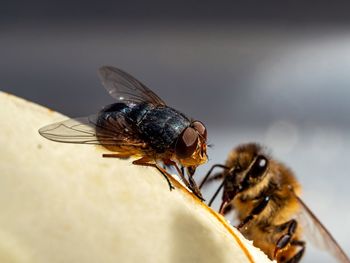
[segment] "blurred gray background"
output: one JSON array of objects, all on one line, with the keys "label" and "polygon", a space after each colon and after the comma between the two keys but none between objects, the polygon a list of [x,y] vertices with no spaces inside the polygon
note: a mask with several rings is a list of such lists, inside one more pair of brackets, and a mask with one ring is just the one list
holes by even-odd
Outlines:
[{"label": "blurred gray background", "polygon": [[[276,158],[284,162],[293,169],[304,187],[303,198],[346,251],[350,255],[350,229],[349,192],[350,174],[348,169],[350,142],[349,127],[350,97],[350,2],[331,1],[304,2],[290,1],[235,1],[212,4],[201,1],[179,1],[167,3],[128,1],[102,1],[98,2],[74,1],[33,1],[23,2],[15,1],[1,3],[0,16],[0,89],[36,102],[73,117],[92,114],[104,105],[113,102],[99,83],[96,73],[97,68],[105,64],[117,66],[127,71],[145,83],[170,105],[193,117],[207,123],[210,143],[215,146],[209,150],[210,162],[198,170],[198,179],[212,164],[224,162],[229,151],[240,143],[254,141],[265,144]],[[329,257],[307,246],[308,253],[303,262],[333,262]],[[203,191],[208,200],[216,187],[212,186]]]}]

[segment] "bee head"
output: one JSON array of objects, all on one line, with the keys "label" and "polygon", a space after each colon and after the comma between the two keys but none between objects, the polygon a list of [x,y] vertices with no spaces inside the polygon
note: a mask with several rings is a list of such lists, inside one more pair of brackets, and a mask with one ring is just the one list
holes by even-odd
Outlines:
[{"label": "bee head", "polygon": [[238,188],[239,192],[244,191],[244,190],[257,184],[265,177],[268,166],[268,160],[265,156],[261,155],[256,155],[248,169],[244,172],[240,182],[239,181]]},{"label": "bee head", "polygon": [[185,128],[178,138],[175,145],[175,152],[176,156],[181,164],[186,167],[191,166],[197,166],[206,162],[207,160],[206,145],[207,135],[207,131],[203,123],[199,121],[193,121],[189,127]]},{"label": "bee head", "polygon": [[237,192],[241,192],[257,184],[262,181],[265,177],[267,173],[269,162],[268,158],[263,154],[260,146],[256,144],[247,144],[239,147],[234,151],[231,157],[231,167],[234,167],[231,170],[233,180],[229,180],[234,186]]}]

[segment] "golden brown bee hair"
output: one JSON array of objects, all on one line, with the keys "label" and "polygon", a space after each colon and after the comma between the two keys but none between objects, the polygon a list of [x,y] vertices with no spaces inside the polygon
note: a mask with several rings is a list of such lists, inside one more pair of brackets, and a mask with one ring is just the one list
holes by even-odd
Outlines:
[{"label": "golden brown bee hair", "polygon": [[[268,155],[263,147],[254,143],[239,145],[229,155],[225,165],[218,164],[213,166],[205,177],[200,187],[207,181],[218,179],[222,178],[222,183],[208,204],[211,204],[222,187],[223,189],[222,202],[219,212],[226,215],[231,209],[235,209],[240,222],[238,228],[246,238],[252,240],[254,245],[264,251],[270,259],[277,260],[278,263],[296,263],[300,261],[305,250],[305,242],[299,239],[302,234],[308,234],[308,239],[321,249],[331,253],[337,262],[350,263],[350,259],[332,236],[299,196],[301,187],[293,173],[288,167],[272,158]],[[221,167],[224,171],[209,178],[209,176],[215,167]],[[303,227],[299,225],[302,221]]]},{"label": "golden brown bee hair", "polygon": [[275,259],[279,262],[298,262],[303,254],[304,250],[304,242],[300,240],[300,228],[297,227],[297,221],[292,217],[298,212],[299,206],[298,201],[295,197],[295,193],[299,193],[300,186],[293,174],[291,170],[281,163],[274,160],[268,155],[263,147],[254,143],[240,145],[232,151],[231,151],[225,164],[220,167],[225,168],[223,172],[215,175],[215,178],[222,178],[224,191],[220,211],[223,214],[227,214],[231,209],[235,209],[240,222],[238,228],[246,238],[252,240],[254,245],[264,251],[270,259]]}]

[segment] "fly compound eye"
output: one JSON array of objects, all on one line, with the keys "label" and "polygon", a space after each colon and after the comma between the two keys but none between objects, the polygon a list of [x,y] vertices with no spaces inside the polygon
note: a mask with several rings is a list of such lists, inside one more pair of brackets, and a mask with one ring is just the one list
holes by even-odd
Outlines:
[{"label": "fly compound eye", "polygon": [[197,148],[198,140],[198,132],[192,128],[188,126],[182,133],[179,137],[178,139],[175,147],[176,155],[181,158],[186,158],[191,156],[196,149]]},{"label": "fly compound eye", "polygon": [[198,121],[194,121],[192,124],[192,126],[206,141],[207,139],[207,132],[206,128],[202,122]]},{"label": "fly compound eye", "polygon": [[267,168],[268,162],[267,158],[261,155],[258,155],[250,171],[250,176],[253,178],[257,178],[263,176]]}]

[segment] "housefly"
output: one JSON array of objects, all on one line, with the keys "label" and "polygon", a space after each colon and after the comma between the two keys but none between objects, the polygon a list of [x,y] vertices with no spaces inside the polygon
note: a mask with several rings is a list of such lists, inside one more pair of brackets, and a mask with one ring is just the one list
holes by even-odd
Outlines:
[{"label": "housefly", "polygon": [[[41,128],[38,132],[44,137],[55,142],[101,145],[114,153],[102,155],[106,157],[119,158],[137,157],[133,164],[137,165],[154,167],[162,173],[168,183],[170,190],[174,188],[169,179],[170,174],[163,168],[158,165],[160,161],[166,166],[174,166],[185,184],[201,199],[201,194],[192,177],[196,168],[207,161],[206,145],[207,137],[207,131],[203,123],[197,120],[192,120],[177,110],[166,105],[164,101],[142,83],[127,73],[117,68],[109,66],[104,66],[99,69],[99,75],[102,81],[103,85],[116,102],[105,107],[95,115],[58,122]],[[188,174],[188,181],[185,177],[183,168],[187,168]]]}]

